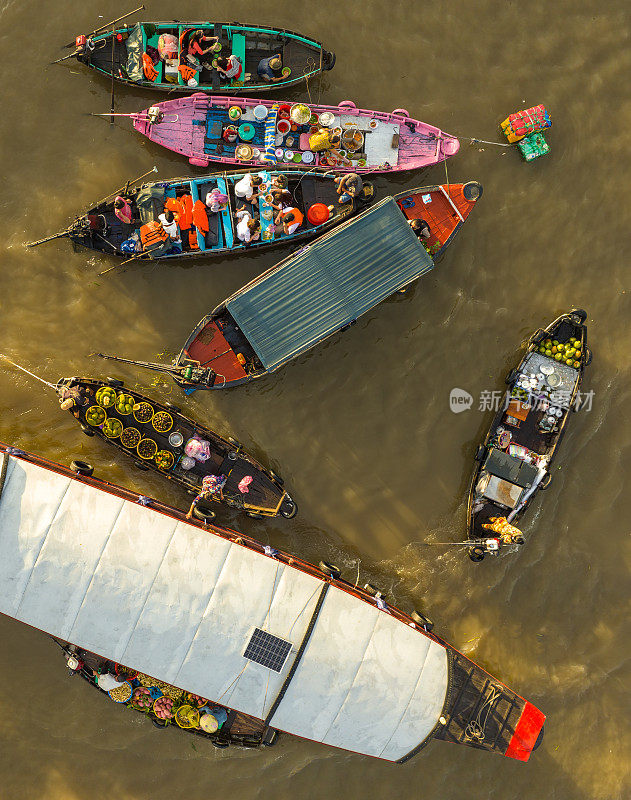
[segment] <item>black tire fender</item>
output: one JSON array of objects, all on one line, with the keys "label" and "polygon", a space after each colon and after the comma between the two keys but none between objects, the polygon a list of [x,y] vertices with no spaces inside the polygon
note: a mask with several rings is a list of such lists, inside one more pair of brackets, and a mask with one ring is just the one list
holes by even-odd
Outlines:
[{"label": "black tire fender", "polygon": [[574,309],[569,316],[573,318],[577,318],[579,320],[579,324],[583,325],[588,316],[587,312],[583,309]]},{"label": "black tire fender", "polygon": [[109,386],[116,388],[120,388],[124,386],[124,382],[122,380],[111,377],[108,376],[105,381],[105,383]]},{"label": "black tire fender", "polygon": [[365,583],[363,589],[369,596],[374,597],[378,596],[382,599],[385,599],[386,595],[372,583]]},{"label": "black tire fender", "polygon": [[475,455],[475,460],[480,463],[483,459],[486,450],[485,446],[481,444],[477,447]]},{"label": "black tire fender", "polygon": [[88,477],[92,475],[94,471],[94,467],[90,464],[86,462],[79,460],[73,460],[70,465],[71,470],[80,475]]},{"label": "black tire fender", "polygon": [[426,631],[430,632],[434,629],[434,624],[432,620],[426,616],[415,610],[413,610],[410,614],[411,619],[418,625],[424,628]]},{"label": "black tire fender", "polygon": [[585,357],[584,364],[585,366],[589,366],[591,364],[592,360],[592,353],[590,349],[586,347],[585,352]]},{"label": "black tire fender", "polygon": [[151,717],[151,721],[154,726],[159,729],[165,729],[168,725],[169,724],[167,720],[163,720],[156,717],[152,715]]},{"label": "black tire fender", "polygon": [[548,471],[538,486],[539,490],[544,490],[548,488],[552,481],[552,474]]},{"label": "black tire fender", "polygon": [[332,578],[337,579],[341,578],[341,572],[340,568],[336,565],[326,561],[319,561],[319,569],[326,575]]},{"label": "black tire fender", "polygon": [[246,510],[245,512],[247,516],[253,519],[263,519],[264,515],[261,514],[256,512]]},{"label": "black tire fender", "polygon": [[530,338],[529,341],[529,345],[538,344],[545,339],[547,334],[544,329],[539,328]]},{"label": "black tire fender", "polygon": [[238,449],[242,447],[241,443],[232,437],[227,437],[227,441],[234,447]]},{"label": "black tire fender", "polygon": [[95,431],[89,426],[84,424],[81,424],[81,429],[84,434],[89,437],[93,437],[95,435]]},{"label": "black tire fender", "polygon": [[[288,495],[284,499],[281,505],[280,510],[280,514],[286,519],[291,519],[295,517],[298,511],[298,507],[294,500]],[[287,503],[291,504],[289,510],[284,510]]]},{"label": "black tire fender", "polygon": [[475,546],[470,548],[468,554],[469,558],[475,563],[481,562],[485,556],[485,552],[483,546]]},{"label": "black tire fender", "polygon": [[214,747],[218,749],[224,749],[230,747],[230,741],[225,739],[217,739],[211,738],[211,742]]},{"label": "black tire fender", "polygon": [[273,481],[274,480],[278,485],[283,486],[284,484],[284,480],[273,471],[269,469],[269,474]]},{"label": "black tire fender", "polygon": [[192,513],[195,518],[205,523],[215,518],[216,515],[213,509],[206,503],[201,502],[195,506]]},{"label": "black tire fender", "polygon": [[516,369],[518,368],[513,368],[507,375],[505,379],[505,380],[506,385],[509,385],[514,382],[520,372]]}]

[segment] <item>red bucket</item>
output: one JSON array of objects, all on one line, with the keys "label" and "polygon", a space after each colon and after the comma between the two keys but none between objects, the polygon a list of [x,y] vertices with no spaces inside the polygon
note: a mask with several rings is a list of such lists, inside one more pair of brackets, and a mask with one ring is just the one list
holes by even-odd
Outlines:
[{"label": "red bucket", "polygon": [[315,203],[308,208],[307,215],[308,221],[314,226],[323,224],[330,218],[330,212],[327,206],[321,203]]},{"label": "red bucket", "polygon": [[290,115],[291,105],[289,104],[283,104],[279,106],[277,117],[279,119],[289,119]]}]

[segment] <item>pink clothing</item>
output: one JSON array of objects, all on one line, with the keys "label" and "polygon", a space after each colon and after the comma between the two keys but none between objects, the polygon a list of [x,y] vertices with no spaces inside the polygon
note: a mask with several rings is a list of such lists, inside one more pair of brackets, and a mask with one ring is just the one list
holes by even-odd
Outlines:
[{"label": "pink clothing", "polygon": [[114,212],[116,217],[122,222],[126,224],[130,224],[133,218],[131,206],[124,198],[117,196],[114,201],[123,200],[124,205],[121,209],[114,207]]},{"label": "pink clothing", "polygon": [[253,480],[253,476],[244,476],[238,485],[238,488],[241,493],[244,494],[249,492],[249,486]]}]

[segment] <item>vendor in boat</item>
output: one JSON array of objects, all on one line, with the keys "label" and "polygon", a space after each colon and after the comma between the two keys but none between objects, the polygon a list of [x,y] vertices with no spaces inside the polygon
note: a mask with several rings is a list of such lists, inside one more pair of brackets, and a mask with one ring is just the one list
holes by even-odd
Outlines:
[{"label": "vendor in boat", "polygon": [[302,224],[304,220],[304,216],[295,206],[282,206],[275,219],[277,233],[282,231],[286,235],[292,235]]},{"label": "vendor in boat", "polygon": [[257,68],[257,74],[262,80],[269,83],[283,80],[283,69],[281,54],[277,53],[269,57],[261,59]]},{"label": "vendor in boat", "polygon": [[363,182],[360,176],[355,173],[348,173],[333,179],[337,186],[337,194],[340,195],[338,202],[342,205],[353,201],[363,190]]},{"label": "vendor in boat", "polygon": [[321,127],[317,132],[311,134],[309,138],[309,149],[314,152],[319,152],[334,148],[339,147],[341,140],[340,135],[333,132],[330,129]]},{"label": "vendor in boat", "polygon": [[[206,36],[203,30],[199,29],[191,33],[188,42],[187,51],[187,55],[200,59],[210,53],[215,51],[219,42],[218,36]],[[204,63],[204,66],[210,68],[212,65]]]},{"label": "vendor in boat", "polygon": [[166,209],[158,218],[166,232],[169,236],[173,252],[182,252],[182,244],[179,225],[175,218],[173,211],[169,209]]},{"label": "vendor in boat", "polygon": [[227,207],[229,198],[228,195],[224,194],[219,188],[215,187],[205,195],[205,203],[207,207],[211,212],[216,213],[222,211]]},{"label": "vendor in boat", "polygon": [[78,409],[88,404],[90,400],[82,390],[78,386],[72,387],[62,386],[57,389],[61,410],[69,410],[73,415],[78,416]]},{"label": "vendor in boat", "polygon": [[410,226],[419,239],[429,239],[431,235],[429,224],[425,220],[421,219],[410,219],[409,222]]},{"label": "vendor in boat", "polygon": [[482,523],[483,528],[499,535],[501,544],[503,545],[516,544],[523,544],[524,540],[522,533],[518,528],[510,524],[506,517],[491,517],[488,523]]},{"label": "vendor in boat", "polygon": [[259,198],[258,187],[262,186],[264,182],[260,175],[250,173],[246,173],[234,186],[235,196],[238,198],[247,200],[249,203],[253,203]]},{"label": "vendor in boat", "polygon": [[235,81],[247,78],[243,73],[243,67],[240,60],[236,55],[232,54],[228,58],[224,57],[218,57],[216,61],[216,68],[222,77]]},{"label": "vendor in boat", "polygon": [[227,481],[227,476],[223,475],[205,475],[202,481],[202,488],[200,492],[193,500],[186,516],[187,519],[191,519],[195,508],[200,501],[222,500],[222,491]]},{"label": "vendor in boat", "polygon": [[119,220],[125,224],[131,224],[133,219],[133,213],[131,205],[126,199],[119,195],[114,199],[114,214]]},{"label": "vendor in boat", "polygon": [[260,237],[260,222],[254,219],[249,211],[243,205],[236,213],[237,222],[236,229],[238,239],[246,244],[256,240]]},{"label": "vendor in boat", "polygon": [[125,680],[119,679],[115,674],[112,666],[110,666],[111,662],[104,662],[106,663],[96,670],[92,670],[96,685],[105,692],[109,692],[125,683]]}]

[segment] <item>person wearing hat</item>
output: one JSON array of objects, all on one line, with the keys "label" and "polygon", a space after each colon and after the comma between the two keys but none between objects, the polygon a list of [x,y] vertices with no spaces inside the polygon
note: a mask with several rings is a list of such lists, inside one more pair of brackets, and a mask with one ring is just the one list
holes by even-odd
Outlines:
[{"label": "person wearing hat", "polygon": [[282,70],[282,63],[281,54],[278,53],[266,58],[261,59],[257,68],[257,73],[260,78],[267,82],[276,82],[283,79]]}]

